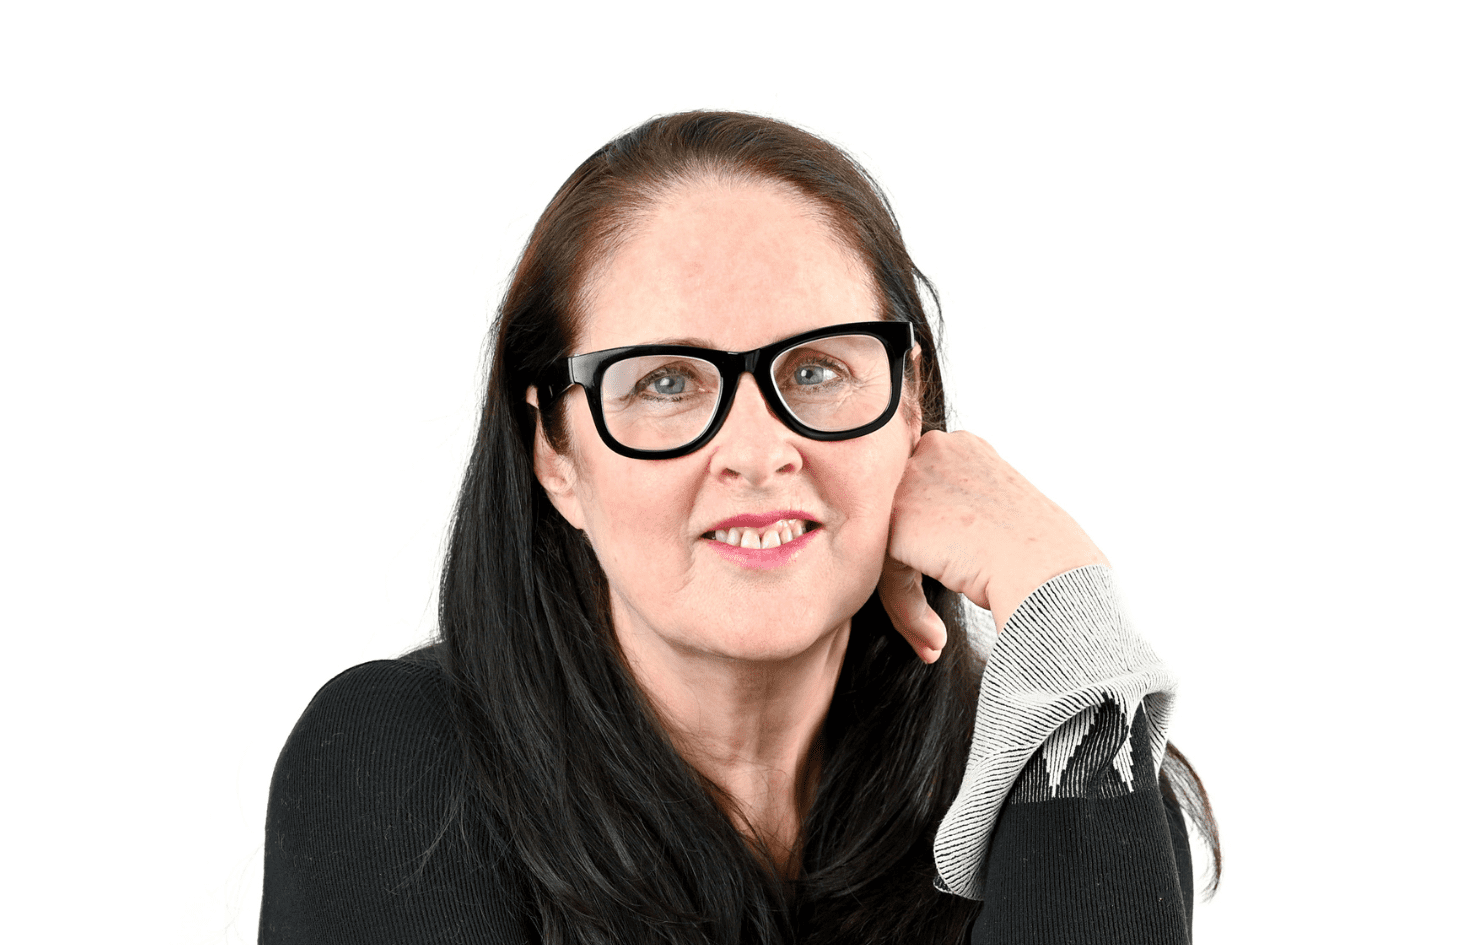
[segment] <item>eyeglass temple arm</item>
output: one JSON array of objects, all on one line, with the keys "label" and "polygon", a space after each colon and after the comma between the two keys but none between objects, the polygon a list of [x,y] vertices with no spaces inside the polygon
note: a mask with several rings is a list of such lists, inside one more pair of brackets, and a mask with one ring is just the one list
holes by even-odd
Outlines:
[{"label": "eyeglass temple arm", "polygon": [[545,372],[537,386],[541,407],[553,401],[576,382],[571,377],[569,358],[562,358]]}]

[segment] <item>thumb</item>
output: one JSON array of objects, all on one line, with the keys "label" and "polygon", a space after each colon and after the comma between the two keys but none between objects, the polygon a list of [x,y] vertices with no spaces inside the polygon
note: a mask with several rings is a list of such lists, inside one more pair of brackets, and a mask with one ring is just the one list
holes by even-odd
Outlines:
[{"label": "thumb", "polygon": [[942,620],[929,605],[924,596],[921,575],[919,571],[891,557],[887,557],[877,588],[880,600],[896,630],[905,638],[923,662],[932,663],[937,659],[947,640],[947,630]]}]

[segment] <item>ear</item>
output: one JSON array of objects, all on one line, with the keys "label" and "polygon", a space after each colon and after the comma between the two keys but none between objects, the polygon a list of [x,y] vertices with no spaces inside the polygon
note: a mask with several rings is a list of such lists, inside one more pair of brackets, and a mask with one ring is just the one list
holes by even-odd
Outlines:
[{"label": "ear", "polygon": [[584,511],[575,493],[576,472],[570,458],[557,453],[545,437],[539,411],[537,391],[533,385],[526,391],[526,401],[534,407],[536,425],[533,461],[535,474],[552,504],[576,530],[585,530]]}]

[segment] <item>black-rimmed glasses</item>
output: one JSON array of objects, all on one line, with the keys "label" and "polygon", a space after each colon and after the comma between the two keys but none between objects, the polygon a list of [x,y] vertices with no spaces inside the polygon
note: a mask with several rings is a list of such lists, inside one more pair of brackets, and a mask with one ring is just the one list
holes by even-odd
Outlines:
[{"label": "black-rimmed glasses", "polygon": [[717,434],[730,410],[742,373],[751,373],[771,411],[796,433],[815,440],[835,441],[863,436],[887,424],[899,405],[905,359],[914,345],[912,326],[905,322],[866,321],[812,330],[748,352],[731,352],[681,345],[639,345],[603,350],[562,359],[541,377],[538,391],[543,402],[549,403],[573,385],[583,386],[598,433],[609,448],[622,455],[640,459],[669,459],[700,449]]}]

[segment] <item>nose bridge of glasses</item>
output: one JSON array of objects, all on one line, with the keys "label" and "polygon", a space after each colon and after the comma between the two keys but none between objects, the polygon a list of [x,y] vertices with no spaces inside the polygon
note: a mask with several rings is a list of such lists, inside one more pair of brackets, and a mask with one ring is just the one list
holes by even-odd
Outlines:
[{"label": "nose bridge of glasses", "polygon": [[733,390],[728,409],[722,423],[728,423],[728,414],[733,412],[734,403],[740,396],[748,375],[756,393],[768,409],[774,413],[774,408],[766,394],[766,387],[775,387],[762,379],[762,368],[769,369],[769,364],[763,365],[763,350],[755,350],[739,354],[738,369],[731,367],[735,372],[732,384]]},{"label": "nose bridge of glasses", "polygon": [[762,351],[756,350],[743,354],[742,365],[743,363],[742,372],[755,375],[757,369],[760,365]]},{"label": "nose bridge of glasses", "polygon": [[[735,388],[727,414],[721,421],[721,429],[729,425],[736,412],[737,408],[744,412],[753,410],[757,404],[768,418],[775,423],[784,425],[764,392],[762,383],[756,369],[759,364],[759,357],[755,354],[751,354],[746,357],[743,371],[739,375],[735,384]],[[745,392],[748,385],[750,393]]]}]

